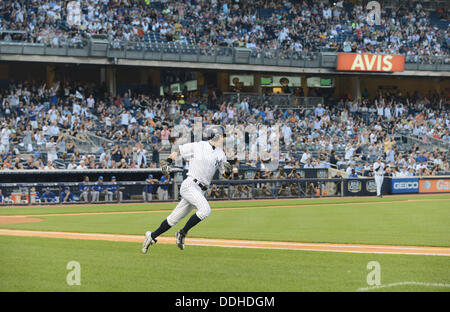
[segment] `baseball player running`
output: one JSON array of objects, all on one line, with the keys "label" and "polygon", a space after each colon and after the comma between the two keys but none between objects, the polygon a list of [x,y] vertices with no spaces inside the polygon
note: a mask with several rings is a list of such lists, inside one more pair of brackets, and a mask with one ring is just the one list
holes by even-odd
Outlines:
[{"label": "baseball player running", "polygon": [[179,152],[175,151],[168,158],[166,162],[162,162],[161,167],[164,175],[170,172],[170,166],[179,154],[180,156],[189,162],[189,170],[187,174],[187,178],[181,184],[180,192],[182,199],[172,212],[161,224],[154,232],[146,231],[142,248],[142,252],[145,254],[150,246],[157,242],[156,238],[174,226],[182,219],[191,212],[193,208],[197,208],[197,212],[191,216],[183,228],[176,233],[176,244],[183,251],[185,238],[190,229],[209,216],[211,209],[204,195],[217,169],[225,178],[229,178],[231,174],[231,165],[227,162],[225,154],[221,148],[224,139],[222,134],[217,131],[213,131],[206,141],[197,142],[184,144],[179,147]]},{"label": "baseball player running", "polygon": [[373,167],[377,192],[377,197],[382,197],[382,188],[384,177],[384,170],[385,166],[383,162],[381,161],[381,157],[377,159],[378,160],[374,163]]}]

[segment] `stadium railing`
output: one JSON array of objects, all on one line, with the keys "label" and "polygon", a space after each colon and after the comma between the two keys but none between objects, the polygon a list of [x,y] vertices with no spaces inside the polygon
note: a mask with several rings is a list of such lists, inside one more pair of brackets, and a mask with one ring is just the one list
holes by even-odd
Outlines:
[{"label": "stadium railing", "polygon": [[254,103],[258,105],[263,105],[267,101],[273,105],[281,109],[296,109],[305,108],[310,109],[315,107],[319,104],[324,104],[324,97],[302,97],[296,96],[289,94],[283,94],[261,95],[249,93],[223,92],[223,100],[229,102],[238,102],[242,101],[246,98],[248,98],[249,102]]},{"label": "stadium railing", "polygon": [[[152,200],[144,200],[143,193],[147,183],[142,181],[107,182],[103,182],[100,190],[98,182],[88,182],[83,184],[79,182],[27,183],[0,183],[1,194],[5,200],[0,205],[6,206],[67,204],[88,203],[97,204],[101,203],[134,202],[170,202],[180,200],[179,189],[181,184],[180,180],[175,179],[168,184],[167,199],[161,199],[158,187],[162,185],[158,182],[152,183]],[[305,198],[376,196],[376,185],[373,177],[360,177],[358,178],[327,178],[283,179],[226,180],[213,180],[205,195],[210,200],[235,200]],[[382,189],[383,194],[450,193],[450,176],[390,177],[385,177]],[[80,196],[83,188],[88,187],[90,191],[99,191],[99,201],[92,202],[94,193],[89,193],[87,202]],[[74,201],[62,203],[59,198],[67,187],[73,195]],[[43,194],[47,188],[54,194],[55,200],[50,202],[43,201]],[[107,187],[118,186],[114,188],[122,193],[122,199],[117,193],[108,195],[101,190],[113,191]],[[114,195],[110,201],[110,195]]]},{"label": "stadium railing", "polygon": [[[151,184],[153,188],[152,193],[152,200],[144,200],[144,193],[148,184],[142,181],[102,182],[99,187],[98,182],[88,182],[84,183],[76,182],[16,183],[1,183],[0,188],[5,199],[2,205],[28,205],[51,204],[63,204],[59,197],[68,187],[73,196],[73,201],[63,203],[66,204],[85,203],[81,195],[83,189],[87,186],[88,202],[93,204],[113,202],[119,202],[120,197],[113,193],[112,201],[107,201],[106,192],[113,192],[111,187],[115,186],[118,191],[122,192],[122,202],[140,202],[177,201],[179,196],[180,181],[174,180],[168,184],[168,197],[164,200],[160,198],[158,188],[163,185],[157,182]],[[242,199],[298,198],[333,196],[343,196],[343,179],[256,179],[254,180],[213,180],[206,194],[207,198],[213,200]],[[47,189],[53,194],[51,202],[43,201],[43,195]],[[93,202],[93,191],[99,191],[100,196],[98,201]]]},{"label": "stadium railing", "polygon": [[[130,59],[163,61],[241,64],[314,68],[319,68],[323,67],[336,68],[337,62],[337,52],[321,52],[285,51],[264,49],[199,45],[177,42],[151,42],[147,41],[135,42],[112,40],[82,39],[62,42],[55,45],[48,43],[33,43],[18,41],[0,41],[0,54],[38,55],[55,56],[102,57],[114,60],[119,59]],[[450,71],[450,58],[446,56],[408,56],[405,63],[405,70],[434,71]]]}]

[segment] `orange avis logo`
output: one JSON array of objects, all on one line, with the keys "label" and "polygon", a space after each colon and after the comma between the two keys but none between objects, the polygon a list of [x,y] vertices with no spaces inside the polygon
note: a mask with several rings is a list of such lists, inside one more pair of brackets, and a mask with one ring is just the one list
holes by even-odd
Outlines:
[{"label": "orange avis logo", "polygon": [[405,59],[404,55],[376,54],[368,54],[346,53],[338,53],[337,70],[346,71],[359,71],[382,72],[403,72],[404,70]]}]

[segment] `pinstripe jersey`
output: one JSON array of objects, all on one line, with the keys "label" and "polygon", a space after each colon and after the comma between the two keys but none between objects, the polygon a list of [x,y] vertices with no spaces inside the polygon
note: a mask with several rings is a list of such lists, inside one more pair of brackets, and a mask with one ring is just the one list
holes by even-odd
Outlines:
[{"label": "pinstripe jersey", "polygon": [[200,142],[188,143],[180,146],[179,148],[181,156],[186,160],[189,161],[189,170],[187,175],[198,180],[199,181],[204,184],[209,185],[217,169],[222,175],[224,172],[224,163],[227,160],[225,154],[222,149],[217,147],[215,149],[208,141],[202,141]]},{"label": "pinstripe jersey", "polygon": [[385,167],[384,163],[382,161],[381,163],[375,162],[373,166],[374,171],[375,175],[379,176],[383,176],[384,175],[384,171]]}]

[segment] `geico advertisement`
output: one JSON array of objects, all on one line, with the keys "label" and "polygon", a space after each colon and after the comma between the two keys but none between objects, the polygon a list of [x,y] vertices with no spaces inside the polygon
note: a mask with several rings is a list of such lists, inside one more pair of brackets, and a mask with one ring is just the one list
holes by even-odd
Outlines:
[{"label": "geico advertisement", "polygon": [[417,178],[393,178],[392,180],[391,187],[391,191],[393,194],[406,193],[418,193],[419,191],[419,179]]},{"label": "geico advertisement", "polygon": [[442,178],[444,179],[424,179],[419,181],[419,192],[422,193],[437,193],[450,192],[450,179],[446,178]]}]

